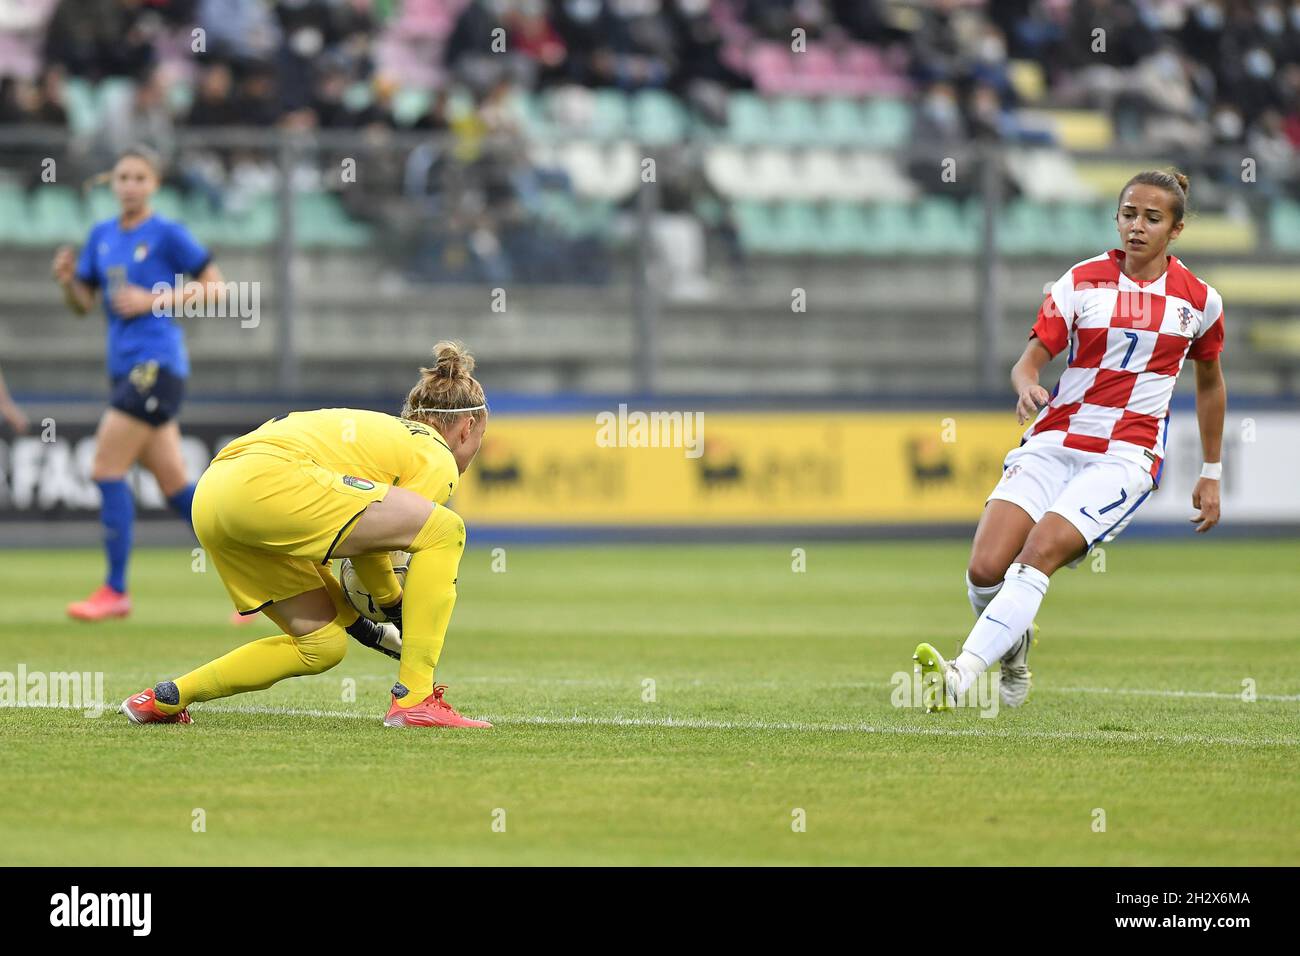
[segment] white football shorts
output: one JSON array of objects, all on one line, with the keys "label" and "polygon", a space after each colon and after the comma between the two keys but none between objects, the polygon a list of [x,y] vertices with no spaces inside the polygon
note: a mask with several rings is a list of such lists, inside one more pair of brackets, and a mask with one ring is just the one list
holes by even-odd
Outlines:
[{"label": "white football shorts", "polygon": [[1036,523],[1049,511],[1059,514],[1079,530],[1090,550],[1095,544],[1114,540],[1125,528],[1138,508],[1153,490],[1154,482],[1150,473],[1137,464],[1117,457],[1082,451],[1057,444],[1031,441],[1011,451],[1005,458],[1003,476],[987,500],[1005,500],[1022,507]]}]

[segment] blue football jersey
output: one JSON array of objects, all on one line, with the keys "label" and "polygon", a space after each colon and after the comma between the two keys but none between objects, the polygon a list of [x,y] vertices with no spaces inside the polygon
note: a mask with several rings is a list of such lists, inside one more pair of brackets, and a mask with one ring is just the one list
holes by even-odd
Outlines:
[{"label": "blue football jersey", "polygon": [[177,274],[193,278],[205,268],[212,256],[183,225],[155,214],[132,229],[122,230],[116,217],[95,224],[81,252],[76,272],[77,280],[100,289],[107,322],[107,358],[110,377],[126,376],[135,365],[152,360],[182,378],[189,375],[189,364],[181,324],[168,315],[145,314],[125,319],[113,311],[110,295],[124,282],[151,290],[158,283],[175,284]]}]

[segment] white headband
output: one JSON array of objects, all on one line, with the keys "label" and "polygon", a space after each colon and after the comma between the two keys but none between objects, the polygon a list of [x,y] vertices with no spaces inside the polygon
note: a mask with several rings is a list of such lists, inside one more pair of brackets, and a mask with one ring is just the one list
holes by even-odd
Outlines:
[{"label": "white headband", "polygon": [[441,414],[446,413],[452,413],[469,412],[479,410],[486,410],[487,404],[479,404],[479,405],[462,408],[438,408],[420,407],[410,408],[409,412],[424,412]]}]

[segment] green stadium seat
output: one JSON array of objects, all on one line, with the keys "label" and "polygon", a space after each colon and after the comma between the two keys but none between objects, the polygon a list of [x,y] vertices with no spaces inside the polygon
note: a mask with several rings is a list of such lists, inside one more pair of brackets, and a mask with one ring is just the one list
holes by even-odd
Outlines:
[{"label": "green stadium seat", "polygon": [[872,237],[865,207],[857,203],[838,202],[830,204],[822,219],[821,247],[827,254],[848,254],[869,252],[872,247]]},{"label": "green stadium seat", "polygon": [[860,104],[857,100],[843,97],[831,97],[826,99],[821,110],[820,136],[823,144],[837,146],[857,146],[866,144],[870,141],[866,131],[865,120]]},{"label": "green stadium seat", "polygon": [[373,90],[369,83],[362,81],[351,83],[344,92],[342,99],[343,104],[348,110],[359,111],[365,109],[373,102]]},{"label": "green stadium seat", "polygon": [[771,121],[767,102],[761,97],[751,93],[734,93],[728,100],[728,115],[725,135],[733,143],[744,145],[754,145],[768,142],[771,134]]},{"label": "green stadium seat", "polygon": [[1282,200],[1275,203],[1269,220],[1270,240],[1279,251],[1292,252],[1300,252],[1300,203],[1289,200]]},{"label": "green stadium seat", "polygon": [[26,203],[20,187],[15,184],[0,182],[0,243],[14,243],[20,241],[27,230],[26,213]]},{"label": "green stadium seat", "polygon": [[823,139],[819,117],[811,101],[805,98],[788,96],[775,99],[769,105],[770,129],[769,142],[785,145],[800,146],[817,146]]},{"label": "green stadium seat", "polygon": [[928,197],[921,200],[916,211],[916,243],[927,252],[958,253],[972,253],[978,248],[980,236],[977,224],[972,224],[957,201],[946,197]]},{"label": "green stadium seat", "polygon": [[86,207],[88,211],[88,217],[91,222],[99,222],[112,217],[118,214],[119,208],[117,201],[109,185],[101,185],[93,188],[86,198]]},{"label": "green stadium seat", "polygon": [[168,105],[174,117],[184,117],[189,113],[194,99],[194,88],[192,84],[178,79],[170,84],[167,91]]},{"label": "green stadium seat", "polygon": [[175,188],[165,186],[158,189],[153,198],[152,205],[155,212],[163,217],[176,220],[183,219],[182,202],[181,195]]},{"label": "green stadium seat", "polygon": [[70,186],[44,185],[33,191],[29,200],[27,213],[28,235],[32,244],[63,242],[78,242],[83,239],[88,223],[82,205],[76,192]]},{"label": "green stadium seat", "polygon": [[894,99],[881,98],[868,101],[862,111],[866,142],[870,145],[881,148],[898,148],[907,143],[911,136],[912,120],[912,109],[903,101]]},{"label": "green stadium seat", "polygon": [[395,121],[399,126],[408,127],[414,124],[428,109],[432,101],[429,91],[413,88],[401,88],[394,94],[392,102],[392,114]]},{"label": "green stadium seat", "polygon": [[[344,211],[336,196],[326,192],[308,192],[295,196],[295,222],[297,242],[301,247],[326,247],[353,248],[365,245],[370,240],[370,229],[351,220]],[[233,225],[236,241],[245,241],[242,221]]]},{"label": "green stadium seat", "polygon": [[629,134],[630,122],[630,112],[627,96],[619,90],[609,89],[597,89],[594,94],[593,112],[591,117],[590,134],[599,138],[610,139],[623,138]]},{"label": "green stadium seat", "polygon": [[686,137],[690,127],[690,114],[675,96],[661,91],[647,90],[639,93],[633,98],[630,114],[632,133],[638,141],[652,145],[658,145],[679,142]]},{"label": "green stadium seat", "polygon": [[906,203],[886,202],[870,204],[866,208],[868,230],[864,252],[874,255],[888,255],[914,250],[915,244],[912,234],[910,205]]},{"label": "green stadium seat", "polygon": [[553,125],[547,115],[543,101],[538,95],[527,91],[522,91],[517,94],[517,108],[522,119],[525,131],[530,137],[548,139],[553,136]]},{"label": "green stadium seat", "polygon": [[736,202],[733,207],[733,214],[741,244],[748,252],[761,254],[775,252],[780,249],[781,241],[772,214],[773,210],[767,203],[747,200]]},{"label": "green stadium seat", "polygon": [[68,114],[70,132],[75,135],[81,135],[91,132],[96,128],[99,119],[97,111],[96,90],[94,85],[80,77],[66,77],[64,87],[65,103]]},{"label": "green stadium seat", "polygon": [[797,201],[784,201],[777,204],[773,219],[773,225],[776,232],[777,252],[792,254],[809,254],[820,250],[823,242],[822,222],[816,206],[809,202]]},{"label": "green stadium seat", "polygon": [[998,224],[998,250],[1004,254],[1015,255],[1025,255],[1057,248],[1058,236],[1049,207],[1031,200],[1017,199],[1009,202],[1002,209]]}]

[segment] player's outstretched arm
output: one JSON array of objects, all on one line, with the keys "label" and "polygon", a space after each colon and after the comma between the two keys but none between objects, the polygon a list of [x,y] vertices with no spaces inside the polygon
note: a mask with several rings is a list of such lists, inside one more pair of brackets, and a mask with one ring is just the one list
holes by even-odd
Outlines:
[{"label": "player's outstretched arm", "polygon": [[[1195,360],[1196,406],[1204,462],[1208,466],[1220,465],[1226,405],[1226,386],[1218,357],[1208,360]],[[1204,533],[1216,525],[1220,517],[1220,478],[1207,476],[1203,467],[1202,476],[1197,480],[1192,499],[1193,506],[1200,512],[1189,519],[1196,524],[1197,533]]]},{"label": "player's outstretched arm", "polygon": [[1040,372],[1051,360],[1052,354],[1037,337],[1032,336],[1020,358],[1013,367],[1011,374],[1011,382],[1018,397],[1017,408],[1018,421],[1022,424],[1034,418],[1040,409],[1050,402],[1050,395],[1039,383]]}]

